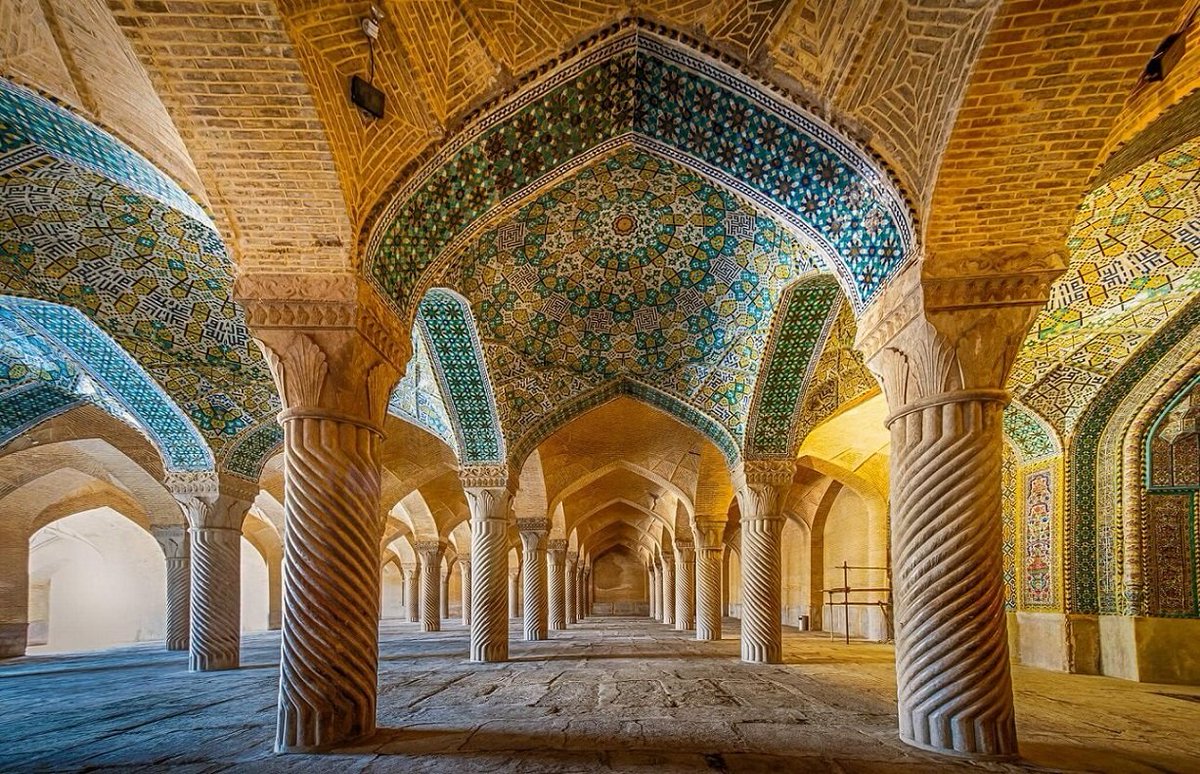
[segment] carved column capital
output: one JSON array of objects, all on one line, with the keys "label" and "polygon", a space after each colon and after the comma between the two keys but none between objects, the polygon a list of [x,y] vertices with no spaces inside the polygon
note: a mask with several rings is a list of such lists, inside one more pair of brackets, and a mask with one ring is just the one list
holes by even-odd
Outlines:
[{"label": "carved column capital", "polygon": [[517,522],[517,529],[522,535],[526,533],[534,533],[539,535],[544,538],[549,532],[550,526],[549,520],[544,518],[520,518],[516,520]]},{"label": "carved column capital", "polygon": [[471,568],[471,556],[468,552],[463,554],[459,554],[457,561],[460,567],[466,571],[469,572]]},{"label": "carved column capital", "polygon": [[782,519],[779,509],[795,474],[795,461],[790,459],[751,459],[741,461],[733,470],[732,479],[739,505],[742,522],[757,519]]},{"label": "carved column capital", "polygon": [[166,559],[186,559],[189,554],[189,547],[187,539],[187,527],[183,525],[154,525],[150,529],[152,535],[158,543]]},{"label": "carved column capital", "polygon": [[694,537],[696,546],[700,548],[712,548],[723,547],[724,534],[727,522],[724,518],[698,516],[693,526]]},{"label": "carved column capital", "polygon": [[566,557],[566,552],[569,544],[566,539],[552,539],[547,541],[547,551],[551,558],[558,562],[564,562]]},{"label": "carved column capital", "polygon": [[1001,389],[1034,317],[1050,298],[1051,284],[1066,268],[1063,250],[1036,251],[1018,247],[1002,248],[936,263],[941,267],[954,266],[954,274],[925,272],[922,264],[915,264],[900,274],[860,319],[856,345],[881,383],[891,411],[898,412],[910,404],[933,400],[945,394]]},{"label": "carved column capital", "polygon": [[427,561],[432,561],[436,562],[440,561],[448,544],[446,541],[438,539],[419,539],[413,542],[414,549],[421,558],[423,563]]}]

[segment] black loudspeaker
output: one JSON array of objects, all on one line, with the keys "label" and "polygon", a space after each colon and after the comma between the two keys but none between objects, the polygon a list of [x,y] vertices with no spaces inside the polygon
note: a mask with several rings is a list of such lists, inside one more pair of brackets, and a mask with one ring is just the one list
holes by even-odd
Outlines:
[{"label": "black loudspeaker", "polygon": [[363,111],[376,118],[382,118],[384,114],[385,97],[383,92],[355,74],[351,80],[350,94],[352,103]]}]

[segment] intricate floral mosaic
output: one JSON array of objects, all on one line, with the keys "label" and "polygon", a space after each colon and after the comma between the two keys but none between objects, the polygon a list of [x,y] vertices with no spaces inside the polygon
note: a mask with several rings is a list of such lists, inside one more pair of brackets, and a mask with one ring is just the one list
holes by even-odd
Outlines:
[{"label": "intricate floral mosaic", "polygon": [[[86,400],[133,425],[149,436],[161,453],[166,468],[177,470],[211,469],[214,462],[203,438],[153,380],[114,342],[74,309],[31,300],[0,296],[0,388],[6,396],[11,390],[21,393],[21,399],[13,404],[22,414],[8,417],[0,436],[6,441],[34,423]],[[32,386],[55,388],[31,391]],[[38,394],[43,401],[40,406],[34,400]],[[64,396],[74,396],[71,402],[64,401]]]},{"label": "intricate floral mosaic", "polygon": [[781,302],[774,335],[763,361],[768,364],[766,373],[761,376],[751,409],[751,424],[746,443],[746,454],[754,457],[793,456],[800,440],[796,415],[817,364],[814,352],[824,343],[837,316],[841,296],[836,282],[831,275],[822,275],[789,288]]},{"label": "intricate floral mosaic", "polygon": [[394,390],[389,402],[390,413],[431,432],[457,452],[457,443],[447,409],[439,388],[424,336],[419,327],[415,327],[412,334],[413,352],[404,376]]},{"label": "intricate floral mosaic", "polygon": [[500,462],[504,460],[504,441],[493,395],[474,322],[466,302],[454,294],[440,289],[430,290],[421,302],[418,317],[420,331],[428,340],[432,353],[431,362],[435,369],[442,394],[449,397],[449,409],[457,439],[455,446],[462,462]]},{"label": "intricate floral mosaic", "polygon": [[746,197],[815,244],[827,267],[840,276],[857,309],[873,298],[909,255],[912,238],[906,205],[867,156],[814,117],[787,106],[724,67],[644,30],[631,30],[586,51],[485,116],[451,141],[402,187],[379,219],[367,248],[369,274],[403,311],[410,304],[428,267],[457,252],[489,225],[488,218],[618,146],[633,144],[678,161]]},{"label": "intricate floral mosaic", "polygon": [[1200,289],[1200,139],[1182,145],[1133,170],[1117,176],[1086,197],[1067,243],[1072,255],[1068,272],[1055,284],[1050,304],[1039,316],[1014,366],[1009,384],[1026,405],[1045,417],[1060,435],[1068,436],[1107,380]]},{"label": "intricate floral mosaic", "polygon": [[[273,417],[279,406],[273,383],[256,346],[250,341],[241,312],[231,298],[231,264],[211,224],[181,190],[126,147],[61,109],[7,84],[0,92],[0,197],[6,205],[0,215],[0,293],[56,302],[79,310],[116,341],[162,387],[200,431],[220,464],[239,439]],[[230,471],[251,475],[256,464]]]},{"label": "intricate floral mosaic", "polygon": [[[649,154],[623,149],[587,167],[518,210],[511,218],[481,234],[457,265],[457,282],[469,300],[479,327],[502,426],[511,434],[536,423],[576,396],[589,393],[607,381],[625,376],[654,387],[722,428],[740,446],[770,326],[785,286],[812,270],[812,254],[783,227],[738,198],[676,164]],[[818,335],[837,290],[831,279],[817,300],[824,303],[814,327]],[[811,323],[799,318],[793,328]],[[797,379],[807,372],[805,359]]]},{"label": "intricate floral mosaic", "polygon": [[1044,469],[1026,473],[1024,482],[1023,517],[1021,532],[1022,561],[1021,566],[1021,608],[1037,608],[1054,607],[1057,602],[1056,563],[1055,551],[1056,493],[1057,485],[1052,469]]},{"label": "intricate floral mosaic", "polygon": [[1002,551],[1003,555],[1003,580],[1005,591],[1005,607],[1009,610],[1015,610],[1018,603],[1016,561],[1016,547],[1017,533],[1015,516],[1017,508],[1017,464],[1014,451],[1010,444],[1005,444],[1002,455],[1001,478]]},{"label": "intricate floral mosaic", "polygon": [[1174,493],[1156,492],[1146,495],[1147,548],[1144,578],[1146,583],[1148,611],[1151,615],[1177,617],[1195,617],[1200,615],[1200,595],[1197,588],[1197,558],[1200,553],[1200,546],[1197,542],[1196,491]]}]

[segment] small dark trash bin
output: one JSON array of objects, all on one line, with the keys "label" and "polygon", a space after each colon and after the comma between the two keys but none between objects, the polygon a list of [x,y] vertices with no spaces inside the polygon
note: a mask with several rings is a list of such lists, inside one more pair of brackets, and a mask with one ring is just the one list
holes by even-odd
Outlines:
[{"label": "small dark trash bin", "polygon": [[808,615],[799,615],[798,618],[798,627],[800,631],[809,631],[809,620],[810,620]]}]

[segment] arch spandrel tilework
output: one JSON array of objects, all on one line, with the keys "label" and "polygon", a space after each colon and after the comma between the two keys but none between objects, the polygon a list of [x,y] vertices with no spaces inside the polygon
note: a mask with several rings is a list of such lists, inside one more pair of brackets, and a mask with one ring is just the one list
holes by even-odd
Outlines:
[{"label": "arch spandrel tilework", "polygon": [[5,417],[0,436],[5,442],[33,424],[82,402],[90,402],[137,427],[154,441],[168,470],[201,470],[213,468],[213,459],[204,439],[168,396],[121,347],[76,310],[54,304],[10,297],[0,297],[0,358],[4,382],[0,389],[6,399],[11,391],[13,400],[4,407],[14,415]]},{"label": "arch spandrel tilework", "polygon": [[912,231],[906,204],[872,160],[819,120],[781,102],[722,65],[645,30],[632,29],[587,50],[486,115],[455,137],[400,188],[378,219],[367,244],[366,263],[369,275],[402,311],[409,309],[431,265],[436,268],[472,241],[494,212],[502,211],[618,147],[628,144],[666,156],[738,192],[815,244],[828,268],[840,277],[857,310],[865,306],[911,255]]},{"label": "arch spandrel tilework", "polygon": [[424,333],[418,325],[412,332],[413,352],[404,375],[395,388],[389,401],[389,413],[428,431],[443,441],[458,454],[458,443],[446,404],[440,389]]},{"label": "arch spandrel tilework", "polygon": [[[245,451],[262,445],[239,443],[279,411],[278,397],[260,352],[248,336],[243,315],[231,298],[231,263],[207,216],[178,186],[126,146],[64,110],[22,89],[0,82],[0,194],[6,205],[0,216],[0,292],[67,305],[79,310],[130,354],[199,429],[221,468],[252,477],[262,461],[246,461]],[[235,461],[227,459],[231,449],[241,446]]]},{"label": "arch spandrel tilework", "polygon": [[1003,417],[1004,435],[1011,443],[1022,462],[1031,462],[1047,458],[1061,453],[1061,445],[1055,431],[1039,416],[1024,406],[1018,401],[1013,401],[1005,410]]},{"label": "arch spandrel tilework", "polygon": [[420,332],[429,342],[431,359],[442,394],[448,397],[447,405],[457,441],[456,447],[462,463],[501,462],[505,461],[505,442],[483,352],[470,308],[465,300],[453,292],[442,289],[432,289],[421,301],[417,318]]},{"label": "arch spandrel tilework", "polygon": [[1061,437],[1070,435],[1105,383],[1200,290],[1200,139],[1196,139],[1164,153],[1157,158],[1106,182],[1085,199],[1067,240],[1071,255],[1069,270],[1056,282],[1047,308],[1040,312],[1012,369],[1008,385],[1022,402],[1046,419]]},{"label": "arch spandrel tilework", "polygon": [[837,316],[842,298],[836,281],[831,275],[820,275],[800,282],[788,289],[780,302],[773,334],[764,356],[765,372],[760,375],[751,408],[746,444],[746,455],[757,457],[793,457],[802,438],[798,437],[799,424],[796,419],[820,358],[819,353],[827,340]]}]

